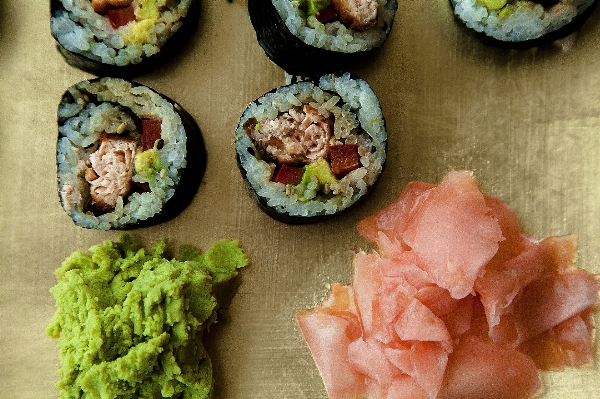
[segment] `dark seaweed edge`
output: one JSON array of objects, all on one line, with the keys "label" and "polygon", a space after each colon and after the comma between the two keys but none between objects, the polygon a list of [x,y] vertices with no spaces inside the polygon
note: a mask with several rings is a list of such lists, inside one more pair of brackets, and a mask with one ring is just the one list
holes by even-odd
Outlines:
[{"label": "dark seaweed edge", "polygon": [[[270,60],[290,74],[314,77],[343,70],[350,64],[355,63],[366,54],[371,53],[378,48],[351,53],[344,53],[315,47],[307,44],[290,32],[271,0],[248,0],[248,9],[250,20],[254,28],[258,42]],[[393,23],[393,19],[390,25],[386,27],[386,38],[390,35]],[[398,4],[395,0],[397,11]]]},{"label": "dark seaweed edge", "polygon": [[478,32],[466,26],[466,22],[459,18],[454,11],[454,4],[449,0],[449,2],[454,18],[466,29],[474,34],[483,44],[496,47],[517,50],[524,50],[542,46],[549,43],[562,39],[580,29],[596,8],[600,1],[596,0],[581,13],[576,16],[571,22],[560,28],[549,32],[539,37],[523,41],[507,41],[498,39],[490,36],[483,32]]},{"label": "dark seaweed edge", "polygon": [[[239,154],[236,147],[236,162],[244,181],[245,190],[254,203],[271,218],[277,221],[292,225],[309,224],[321,222],[346,213],[364,201],[371,194],[378,182],[385,168],[387,161],[387,136],[382,145],[386,158],[382,164],[382,168],[377,178],[373,184],[367,188],[367,191],[353,203],[346,208],[330,214],[319,214],[312,216],[293,216],[285,213],[279,212],[274,208],[268,205],[268,201],[264,198],[258,195],[248,180],[246,171],[242,165]],[[298,81],[290,84],[277,87],[265,93],[250,103],[242,114],[242,118],[250,104],[256,103],[267,94],[274,93],[277,89],[294,85],[302,81]],[[379,104],[381,114],[384,124],[384,128],[387,134],[387,129],[386,122],[381,104]],[[310,79],[308,81],[318,86],[321,77]],[[349,74],[352,80],[362,80],[370,86],[365,80],[353,74]],[[324,74],[323,76],[330,75],[339,76],[336,74]],[[241,122],[241,118],[238,127]]]},{"label": "dark seaweed edge", "polygon": [[[106,76],[124,78],[130,78],[147,73],[164,63],[165,61],[181,51],[188,39],[197,28],[200,13],[199,0],[192,0],[186,16],[181,19],[182,25],[163,45],[158,53],[154,54],[149,57],[143,56],[141,62],[137,64],[129,64],[121,66],[109,64],[88,58],[84,55],[67,50],[51,32],[53,38],[54,38],[57,50],[63,57],[68,64],[83,71],[91,73],[98,76]],[[57,9],[62,8],[61,0],[50,0],[50,17],[51,19]]]},{"label": "dark seaweed edge", "polygon": [[[206,169],[207,161],[207,153],[199,126],[191,115],[176,102],[170,98],[147,86],[133,81],[128,81],[134,87],[143,86],[154,92],[172,104],[175,112],[180,116],[186,136],[186,166],[176,187],[173,196],[163,204],[161,211],[152,216],[147,219],[129,223],[122,226],[116,227],[111,226],[110,230],[129,230],[143,227],[147,227],[165,222],[172,219],[183,211],[191,202],[198,190]],[[58,186],[58,195],[62,208],[66,211],[64,204],[60,195],[60,186]],[[64,98],[70,94],[67,89],[61,98],[59,105],[63,103]],[[107,78],[108,77],[99,77],[93,79],[87,80],[91,83]],[[86,81],[82,81],[71,86],[72,87],[80,84]],[[73,220],[74,224],[80,227],[89,228],[79,225]],[[58,172],[57,174],[57,186],[58,184]]]}]

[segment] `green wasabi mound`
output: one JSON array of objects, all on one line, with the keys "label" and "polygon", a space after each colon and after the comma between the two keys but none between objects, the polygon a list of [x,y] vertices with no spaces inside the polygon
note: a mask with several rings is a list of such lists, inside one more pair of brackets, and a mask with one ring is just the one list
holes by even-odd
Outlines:
[{"label": "green wasabi mound", "polygon": [[164,257],[166,239],[154,244],[149,251],[136,247],[131,236],[124,234],[116,241],[107,241],[89,249],[90,254],[80,251],[72,253],[55,273],[59,282],[50,290],[56,301],[57,309],[47,330],[49,336],[59,340],[61,367],[59,374],[63,377],[57,384],[61,398],[171,398],[200,399],[212,397],[213,381],[211,361],[202,343],[202,335],[217,318],[218,305],[215,292],[224,289],[238,275],[238,269],[249,263],[236,241],[224,240],[216,242],[205,253],[191,246],[181,246],[178,257],[170,260]]}]

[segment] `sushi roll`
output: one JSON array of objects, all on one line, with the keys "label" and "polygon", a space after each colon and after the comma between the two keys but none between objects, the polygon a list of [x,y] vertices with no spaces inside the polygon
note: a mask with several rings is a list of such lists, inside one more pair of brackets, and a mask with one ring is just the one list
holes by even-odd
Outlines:
[{"label": "sushi roll", "polygon": [[206,155],[199,128],[191,116],[175,102],[145,86],[118,78],[105,77],[81,82],[70,87],[63,95],[58,108],[57,175],[59,197],[63,208],[76,225],[86,228],[108,230],[145,226],[162,222],[173,217],[187,206],[195,194],[205,169]]},{"label": "sushi roll", "polygon": [[596,6],[597,0],[450,0],[455,16],[469,28],[484,35],[487,41],[508,47],[530,47],[562,38],[578,29]]},{"label": "sushi roll", "polygon": [[248,9],[251,22],[255,30],[258,42],[270,59],[291,75],[316,77],[329,73],[335,73],[346,69],[347,65],[374,49],[382,46],[390,33],[397,8],[397,0],[248,0]]},{"label": "sushi roll", "polygon": [[238,165],[250,196],[270,217],[286,223],[295,224],[317,222],[331,217],[347,210],[371,192],[382,171],[386,158],[387,135],[384,117],[377,97],[366,81],[346,73],[341,76],[330,74],[323,76],[315,82],[307,80],[280,87],[266,94],[249,104],[241,117],[235,133],[235,145]]},{"label": "sushi roll", "polygon": [[51,32],[56,41],[57,49],[70,65],[100,76],[129,77],[147,72],[182,47],[185,38],[197,25],[198,6],[195,0],[50,0]]}]

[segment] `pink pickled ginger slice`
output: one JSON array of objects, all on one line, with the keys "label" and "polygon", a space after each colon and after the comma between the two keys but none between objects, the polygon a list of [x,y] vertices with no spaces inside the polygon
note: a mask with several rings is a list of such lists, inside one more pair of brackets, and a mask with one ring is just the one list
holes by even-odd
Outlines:
[{"label": "pink pickled ginger slice", "polygon": [[365,339],[359,338],[351,343],[348,348],[348,361],[357,372],[364,375],[373,380],[379,385],[385,387],[389,387],[394,379],[398,377],[401,373],[387,358],[384,353],[385,348],[382,343],[374,339]]},{"label": "pink pickled ginger slice", "polygon": [[475,179],[471,172],[450,172],[443,180],[441,184],[430,191],[426,200],[420,205],[408,224],[403,236],[404,241],[417,255],[421,262],[419,266],[423,268],[439,286],[447,289],[453,298],[460,299],[472,293],[475,279],[482,274],[484,266],[496,253],[503,236],[498,222],[493,216],[477,186]]},{"label": "pink pickled ginger slice", "polygon": [[416,383],[414,379],[407,375],[403,375],[395,380],[389,388],[385,397],[385,399],[430,399],[426,391],[420,386]]},{"label": "pink pickled ginger slice", "polygon": [[481,300],[486,310],[490,337],[495,343],[515,347],[526,341],[550,330],[567,320],[589,309],[597,303],[600,286],[595,275],[574,266],[576,241],[574,236],[546,238],[515,258],[507,262],[502,269],[498,268],[488,273],[476,283],[476,287],[481,296]]},{"label": "pink pickled ginger slice", "polygon": [[592,362],[593,336],[593,328],[592,311],[590,309],[563,322],[550,330],[523,343],[518,349],[532,358],[540,370],[559,370],[565,367],[577,367],[586,365]]},{"label": "pink pickled ginger slice", "polygon": [[399,198],[387,207],[368,217],[360,221],[357,226],[358,231],[362,236],[381,247],[382,241],[382,233],[388,240],[398,242],[402,247],[402,237],[407,225],[410,221],[411,217],[422,202],[429,190],[435,187],[435,185],[422,182],[415,181],[409,183],[402,191]]},{"label": "pink pickled ginger slice", "polygon": [[438,399],[519,399],[532,397],[541,387],[541,383],[535,363],[527,356],[513,349],[507,349],[491,344],[484,343],[479,337],[470,337],[462,341],[460,345],[449,357],[443,384]]},{"label": "pink pickled ginger slice", "polygon": [[439,318],[428,308],[416,299],[413,299],[402,314],[393,325],[400,340],[407,341],[434,341],[443,343],[447,348],[451,348],[451,338],[443,321]]},{"label": "pink pickled ginger slice", "polygon": [[568,319],[594,306],[598,299],[599,284],[594,275],[582,269],[578,269],[571,272],[547,276],[532,283],[526,288],[515,308],[515,316],[518,330],[522,339],[528,339],[547,331]]},{"label": "pink pickled ginger slice", "polygon": [[328,307],[315,309],[296,313],[296,320],[319,371],[330,399],[355,399],[366,393],[363,375],[355,371],[348,361],[348,348],[351,343],[360,337],[362,333],[358,318],[354,311],[352,288],[335,283],[332,287],[332,292],[327,301]]},{"label": "pink pickled ginger slice", "polygon": [[500,318],[510,307],[513,301],[522,290],[526,286],[536,279],[540,277],[545,268],[545,252],[542,246],[535,244],[531,244],[529,248],[520,254],[498,265],[494,268],[486,268],[486,273],[478,278],[475,283],[475,288],[478,293],[485,308],[487,320],[491,330],[500,323]]},{"label": "pink pickled ginger slice", "polygon": [[405,374],[411,377],[426,393],[429,399],[435,399],[441,387],[446,367],[449,352],[448,348],[437,342],[414,341],[408,349],[390,348],[385,348],[385,354],[389,361],[393,364]]}]

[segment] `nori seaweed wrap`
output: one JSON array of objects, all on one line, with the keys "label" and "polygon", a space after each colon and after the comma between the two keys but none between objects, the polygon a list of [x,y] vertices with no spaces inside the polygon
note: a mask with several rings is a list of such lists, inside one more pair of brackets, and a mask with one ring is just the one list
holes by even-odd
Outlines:
[{"label": "nori seaweed wrap", "polygon": [[199,128],[193,118],[179,104],[143,85],[117,78],[104,77],[78,83],[70,87],[63,95],[58,108],[57,173],[59,197],[63,208],[76,225],[87,228],[107,230],[147,226],[165,221],[175,216],[188,205],[197,191],[206,166],[206,154]]},{"label": "nori seaweed wrap", "polygon": [[70,65],[99,76],[130,77],[144,73],[155,67],[171,56],[183,46],[185,39],[197,25],[199,9],[197,0],[50,0],[51,32],[56,42],[57,49]]},{"label": "nori seaweed wrap", "polygon": [[238,165],[250,196],[268,215],[277,220],[291,224],[318,222],[348,210],[371,192],[382,171],[386,158],[387,136],[384,117],[377,97],[366,81],[346,73],[341,76],[328,74],[315,81],[306,80],[277,88],[250,103],[241,117],[235,133],[235,145]]},{"label": "nori seaweed wrap", "polygon": [[473,31],[480,33],[486,43],[512,48],[526,48],[538,46],[564,37],[579,29],[595,8],[598,0],[449,0],[456,18]]},{"label": "nori seaweed wrap", "polygon": [[390,33],[397,8],[397,0],[248,0],[249,15],[259,43],[269,58],[276,64],[292,75],[316,77],[329,73],[335,73],[345,70],[348,64],[354,62],[372,50],[382,46]]}]

